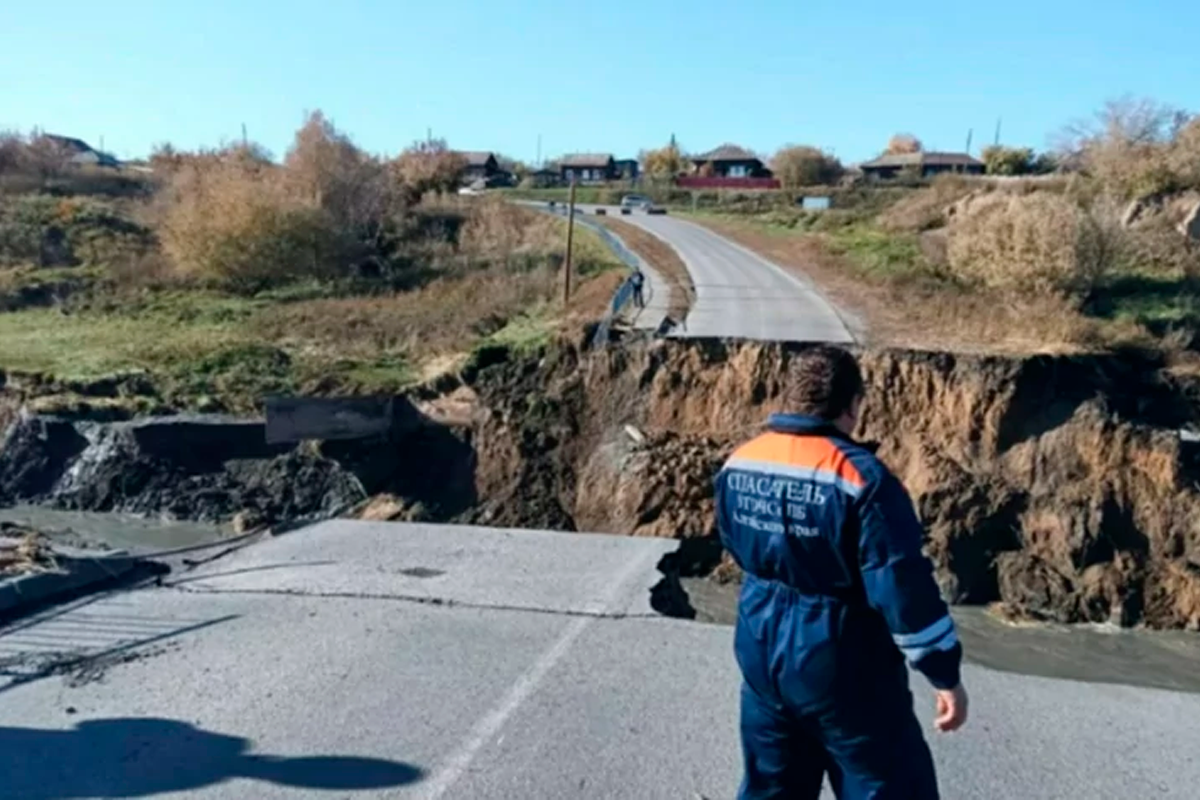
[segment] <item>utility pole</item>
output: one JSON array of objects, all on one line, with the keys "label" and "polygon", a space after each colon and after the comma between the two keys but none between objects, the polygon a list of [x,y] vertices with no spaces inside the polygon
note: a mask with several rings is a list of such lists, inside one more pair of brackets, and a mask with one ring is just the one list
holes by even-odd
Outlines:
[{"label": "utility pole", "polygon": [[1000,143],[1001,127],[1002,118],[998,118],[996,126],[995,133],[994,145],[999,146]]},{"label": "utility pole", "polygon": [[969,129],[966,142],[966,147],[965,152],[969,155],[971,151],[972,140],[973,136],[973,128]]},{"label": "utility pole", "polygon": [[572,175],[570,186],[568,204],[568,218],[564,284],[564,306],[569,302],[571,290],[573,232],[576,192],[576,178]]},{"label": "utility pole", "polygon": [[537,154],[535,162],[535,165],[539,170],[541,167],[542,137],[540,133],[537,138]]},{"label": "utility pole", "polygon": [[243,122],[241,126],[242,144],[244,148],[248,147],[248,141],[246,124]]}]

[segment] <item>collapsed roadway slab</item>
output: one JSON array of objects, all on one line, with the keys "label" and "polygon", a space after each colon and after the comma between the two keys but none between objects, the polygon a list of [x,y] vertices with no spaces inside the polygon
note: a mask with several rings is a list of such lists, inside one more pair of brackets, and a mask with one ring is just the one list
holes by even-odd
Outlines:
[{"label": "collapsed roadway slab", "polygon": [[[151,587],[109,594],[27,620],[0,632],[0,764],[5,798],[174,795],[209,798],[343,796],[462,800],[470,798],[723,798],[735,795],[738,780],[737,679],[729,629],[654,615],[649,594],[662,578],[657,566],[677,543],[653,539],[437,526],[335,521],[268,540]],[[1200,698],[1194,695],[1019,676],[969,666],[965,673],[974,699],[972,724],[961,735],[932,738],[945,796],[973,800],[1001,797],[1191,797],[1200,776],[1194,720],[1200,713]],[[918,712],[927,725],[930,715],[928,693],[914,680]]]}]

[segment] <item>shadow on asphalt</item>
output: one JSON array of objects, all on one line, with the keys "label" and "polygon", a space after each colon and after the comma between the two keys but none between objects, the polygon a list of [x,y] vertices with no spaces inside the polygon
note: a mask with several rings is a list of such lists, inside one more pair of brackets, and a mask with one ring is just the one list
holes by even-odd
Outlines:
[{"label": "shadow on asphalt", "polygon": [[378,759],[337,756],[289,757],[248,754],[253,742],[246,738],[207,731],[184,722],[155,718],[117,718],[85,721],[70,730],[0,727],[0,774],[4,775],[3,797],[48,800],[64,800],[89,797],[130,798],[197,789],[237,778],[248,778],[291,787],[345,791],[394,787],[413,783],[423,778],[423,770],[405,763]]}]

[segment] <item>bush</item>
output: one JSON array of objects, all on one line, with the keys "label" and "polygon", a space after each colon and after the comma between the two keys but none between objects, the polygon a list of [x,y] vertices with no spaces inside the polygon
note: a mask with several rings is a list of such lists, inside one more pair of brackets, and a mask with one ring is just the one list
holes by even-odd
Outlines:
[{"label": "bush", "polygon": [[1086,210],[1072,200],[1058,195],[1037,193],[1022,196],[995,193],[979,199],[949,229],[947,256],[950,270],[958,278],[988,287],[1030,296],[1056,295],[1078,300],[1086,299],[1120,256],[1121,235],[1115,204],[1098,204]]},{"label": "bush", "polygon": [[206,167],[191,163],[180,168],[167,187],[160,236],[165,254],[171,259],[181,277],[216,283],[235,290],[254,291],[271,284],[302,277],[326,278],[335,274],[343,262],[345,242],[328,215],[296,196],[273,170],[259,169],[235,162],[222,162]]},{"label": "bush", "polygon": [[1200,117],[1193,119],[1179,131],[1173,142],[1168,158],[1168,166],[1176,178],[1176,182],[1181,188],[1200,189]]},{"label": "bush", "polygon": [[793,145],[781,148],[771,160],[771,169],[784,188],[793,189],[804,186],[827,185],[836,183],[843,175],[845,171],[843,165],[834,157],[814,147]]},{"label": "bush", "polygon": [[993,145],[984,148],[981,153],[982,159],[986,166],[986,170],[989,175],[1011,176],[1028,174],[1033,171],[1034,157],[1032,149],[1028,148],[1018,148]]},{"label": "bush", "polygon": [[644,150],[639,154],[639,160],[645,175],[651,180],[660,181],[668,181],[689,171],[691,165],[672,138],[672,142],[660,149]]}]

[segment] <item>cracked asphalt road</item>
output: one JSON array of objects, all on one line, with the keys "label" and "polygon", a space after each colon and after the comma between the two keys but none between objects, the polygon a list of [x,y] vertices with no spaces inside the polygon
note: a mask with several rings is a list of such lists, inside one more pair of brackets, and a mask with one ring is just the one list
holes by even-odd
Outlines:
[{"label": "cracked asphalt road", "polygon": [[[112,594],[23,621],[0,632],[0,772],[4,798],[146,797],[258,798],[293,797],[509,798],[728,798],[738,781],[737,680],[729,628],[658,617],[647,602],[659,560],[676,542],[606,536],[336,521],[272,539],[178,576],[168,585]],[[954,798],[1191,797],[1199,780],[1200,696],[1014,675],[968,666],[974,719],[962,735],[932,738],[945,796]],[[100,656],[89,670],[53,668],[56,659]],[[929,721],[929,692],[914,678],[919,714]]]}]

